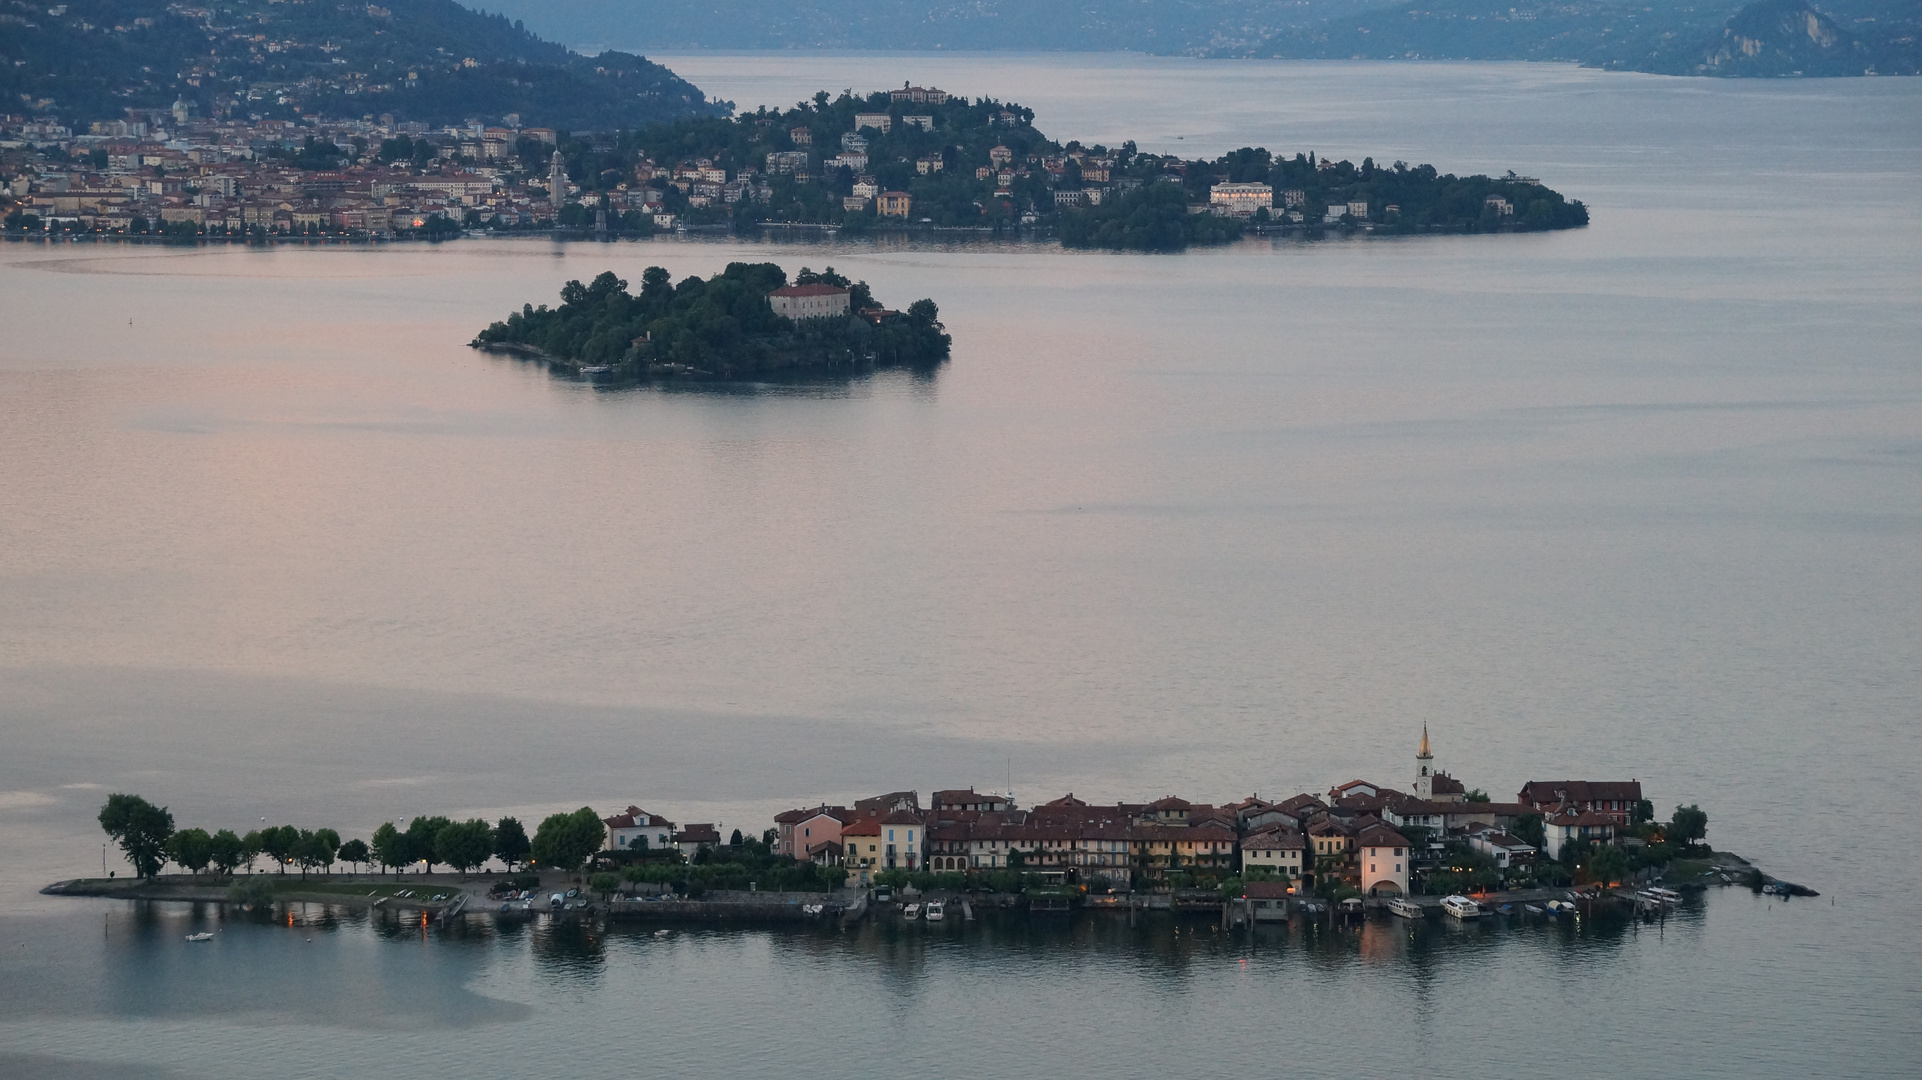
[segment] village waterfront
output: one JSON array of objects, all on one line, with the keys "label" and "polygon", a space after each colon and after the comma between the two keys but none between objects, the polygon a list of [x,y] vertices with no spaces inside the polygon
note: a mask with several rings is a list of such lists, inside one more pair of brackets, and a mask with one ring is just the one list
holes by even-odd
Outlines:
[{"label": "village waterfront", "polygon": [[[485,241],[372,249],[173,250],[82,244],[5,248],[0,366],[0,731],[0,1073],[34,1076],[474,1075],[1248,1074],[1307,1059],[1316,1073],[1906,1076],[1918,1032],[1917,871],[1873,839],[1918,785],[1918,369],[1917,89],[1904,79],[1706,83],[1528,65],[1235,65],[1204,81],[1171,60],[775,57],[690,60],[688,77],[743,104],[791,102],[790,85],[995,85],[1089,139],[1161,128],[1168,152],[1265,144],[1503,168],[1520,161],[1591,206],[1590,228],[1531,236],[1242,244],[1172,257],[974,245]],[[190,825],[326,824],[354,837],[418,812],[490,819],[634,804],[732,828],[892,786],[1219,803],[1361,777],[1401,784],[1422,721],[1453,772],[1503,797],[1534,777],[1638,778],[1664,819],[1679,802],[1710,811],[1710,842],[1824,894],[1796,901],[1712,888],[1660,920],[1369,920],[1339,935],[1164,914],[716,929],[543,920],[439,926],[317,905],[223,921],[213,907],[40,896],[47,882],[104,872],[97,810],[109,791],[143,792]],[[827,384],[609,390],[465,348],[476,326],[568,280],[659,265],[707,276],[734,260],[810,265],[939,299],[956,347],[947,365]]]}]

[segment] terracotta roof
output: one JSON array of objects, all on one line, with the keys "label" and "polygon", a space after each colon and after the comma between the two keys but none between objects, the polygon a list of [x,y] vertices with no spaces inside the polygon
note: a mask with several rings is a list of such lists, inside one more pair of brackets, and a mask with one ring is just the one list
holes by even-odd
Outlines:
[{"label": "terracotta roof", "polygon": [[786,297],[806,297],[836,295],[847,295],[851,292],[848,288],[824,284],[809,284],[805,285],[790,286],[770,291],[768,295]]},{"label": "terracotta roof", "polygon": [[1399,833],[1385,825],[1373,825],[1363,830],[1357,839],[1357,846],[1362,848],[1373,847],[1407,848],[1411,846],[1410,841]]},{"label": "terracotta roof", "polygon": [[1243,851],[1260,850],[1299,850],[1305,848],[1305,840],[1301,834],[1293,830],[1278,829],[1270,831],[1265,831],[1243,839],[1241,846]]},{"label": "terracotta roof", "polygon": [[1279,882],[1270,882],[1257,881],[1245,883],[1242,896],[1249,899],[1286,899],[1289,895],[1289,886]]},{"label": "terracotta roof", "polygon": [[675,843],[698,843],[717,844],[721,842],[722,838],[715,826],[709,823],[689,825],[674,836]]},{"label": "terracotta roof", "polygon": [[672,823],[657,815],[652,815],[636,807],[630,806],[626,812],[603,819],[603,823],[612,829],[623,829],[641,827],[656,827],[673,828]]},{"label": "terracotta roof", "polygon": [[1639,781],[1606,781],[1602,782],[1558,780],[1554,781],[1531,781],[1524,785],[1517,797],[1518,803],[1543,804],[1565,800],[1574,802],[1617,801],[1638,802],[1643,797]]},{"label": "terracotta roof", "polygon": [[922,825],[922,819],[917,815],[907,810],[896,810],[880,820],[879,824],[892,825]]},{"label": "terracotta roof", "polygon": [[1432,791],[1438,794],[1466,794],[1466,788],[1461,782],[1442,772],[1436,772],[1431,779]]}]

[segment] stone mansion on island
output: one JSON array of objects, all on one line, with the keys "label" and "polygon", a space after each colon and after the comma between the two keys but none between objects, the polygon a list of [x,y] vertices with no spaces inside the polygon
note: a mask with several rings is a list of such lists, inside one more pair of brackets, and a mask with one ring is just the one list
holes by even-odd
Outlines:
[{"label": "stone mansion on island", "polygon": [[[1464,845],[1504,871],[1558,858],[1569,843],[1614,844],[1651,813],[1638,781],[1529,781],[1511,802],[1496,802],[1435,768],[1425,726],[1408,793],[1358,778],[1333,787],[1324,796],[1304,793],[1274,803],[1254,796],[1224,806],[1197,804],[1172,796],[1145,803],[1090,804],[1071,794],[1030,808],[1018,807],[1012,795],[964,790],[936,790],[925,808],[914,791],[898,791],[858,800],[852,806],[822,805],[780,812],[770,833],[773,853],[847,870],[849,885],[866,887],[884,872],[976,873],[1011,870],[1038,875],[1044,883],[1086,886],[1091,891],[1163,888],[1242,875],[1251,880],[1271,880],[1290,894],[1343,885],[1375,898],[1419,892],[1418,871]],[[626,813],[607,819],[609,852],[675,846],[690,856],[721,837],[714,825],[677,825],[632,806]]]}]

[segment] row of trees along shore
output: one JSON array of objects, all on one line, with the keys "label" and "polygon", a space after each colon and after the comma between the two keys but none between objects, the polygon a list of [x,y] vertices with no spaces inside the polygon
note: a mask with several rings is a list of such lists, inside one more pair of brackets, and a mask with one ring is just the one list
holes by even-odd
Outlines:
[{"label": "row of trees along shore", "polygon": [[241,833],[231,829],[176,828],[171,812],[135,794],[111,794],[99,813],[100,826],[117,843],[139,878],[154,878],[169,862],[196,876],[211,870],[223,876],[249,870],[264,855],[282,875],[295,866],[305,876],[308,871],[328,871],[338,863],[379,868],[382,873],[422,863],[429,873],[440,863],[466,874],[496,857],[510,870],[519,865],[538,865],[573,871],[601,847],[604,831],[600,816],[589,807],[545,817],[530,839],[519,819],[503,816],[494,825],[480,819],[457,821],[441,816],[417,816],[403,829],[388,821],[374,830],[369,839],[342,840],[333,828],[305,829],[290,825],[264,827]]}]

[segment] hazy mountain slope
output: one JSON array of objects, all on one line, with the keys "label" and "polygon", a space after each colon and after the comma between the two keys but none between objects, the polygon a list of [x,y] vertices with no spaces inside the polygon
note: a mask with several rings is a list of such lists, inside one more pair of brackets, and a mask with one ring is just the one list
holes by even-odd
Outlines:
[{"label": "hazy mountain slope", "polygon": [[127,107],[161,107],[183,98],[206,114],[222,110],[283,116],[315,111],[336,116],[386,113],[435,124],[519,112],[527,125],[594,127],[631,126],[712,109],[699,90],[660,66],[635,56],[581,57],[498,16],[484,16],[449,0],[386,0],[386,4],[346,4],[323,0],[211,0],[203,6],[159,0],[71,0],[50,6],[0,0],[0,93],[12,109],[57,114],[73,122],[116,117]]},{"label": "hazy mountain slope", "polygon": [[1839,0],[1814,9],[1799,0],[1639,0],[1420,0],[1382,7],[1377,0],[976,0],[792,0],[494,0],[506,14],[548,37],[572,43],[648,49],[1133,50],[1164,54],[1322,58],[1432,58],[1572,61],[1603,68],[1734,76],[1916,72],[1916,31],[1922,0]]},{"label": "hazy mountain slope", "polygon": [[1235,55],[1311,58],[1399,58],[1573,61],[1596,67],[1673,74],[1736,76],[1911,74],[1918,72],[1913,4],[1871,2],[1841,13],[1846,25],[1803,0],[1758,0],[1745,6],[1725,0],[1667,0],[1661,3],[1636,3],[1625,0],[1421,0],[1283,32]]},{"label": "hazy mountain slope", "polygon": [[609,0],[485,0],[487,4],[544,36],[565,42],[653,50],[676,48],[749,49],[1005,50],[1134,51],[1177,54],[1258,42],[1286,29],[1364,10],[1379,0],[979,0],[923,2],[908,0],[650,0],[646,4]]}]

